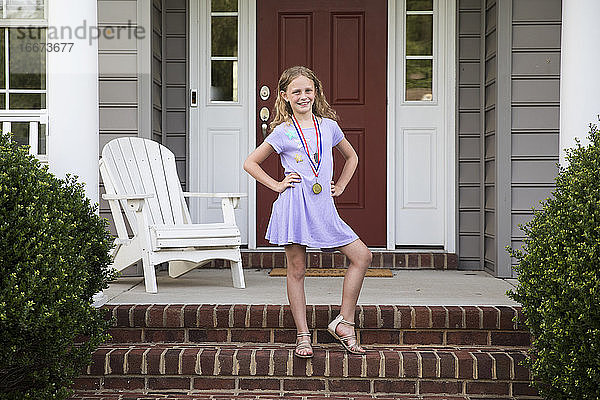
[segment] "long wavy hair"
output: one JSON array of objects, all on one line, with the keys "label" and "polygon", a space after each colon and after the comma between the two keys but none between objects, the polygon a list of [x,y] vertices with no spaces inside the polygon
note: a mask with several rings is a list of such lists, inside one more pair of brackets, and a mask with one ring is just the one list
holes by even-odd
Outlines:
[{"label": "long wavy hair", "polygon": [[285,70],[282,74],[278,82],[278,90],[273,112],[274,116],[273,120],[270,124],[268,132],[272,132],[275,127],[284,122],[291,124],[293,112],[290,103],[285,101],[281,93],[286,92],[289,85],[293,80],[300,76],[304,76],[313,81],[315,89],[315,97],[312,109],[312,113],[316,116],[322,118],[326,117],[337,121],[338,117],[336,113],[327,101],[323,91],[322,84],[313,71],[304,66],[294,66]]}]

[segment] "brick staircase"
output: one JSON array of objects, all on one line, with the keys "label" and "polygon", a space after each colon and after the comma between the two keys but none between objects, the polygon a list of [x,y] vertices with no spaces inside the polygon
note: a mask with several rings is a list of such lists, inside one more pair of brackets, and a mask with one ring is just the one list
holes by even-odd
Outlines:
[{"label": "brick staircase", "polygon": [[488,399],[535,399],[538,394],[529,386],[530,372],[521,365],[530,342],[529,334],[522,327],[520,309],[511,307],[471,306],[358,306],[355,317],[361,342],[370,350],[366,356],[348,355],[326,331],[327,324],[339,312],[339,306],[307,306],[307,315],[314,342],[314,358],[308,361],[293,356],[295,333],[293,320],[288,306],[274,305],[119,305],[105,307],[107,315],[115,318],[116,324],[112,331],[113,341],[96,350],[91,364],[76,381],[74,399],[106,400],[129,399],[282,399],[425,399],[471,400]]}]

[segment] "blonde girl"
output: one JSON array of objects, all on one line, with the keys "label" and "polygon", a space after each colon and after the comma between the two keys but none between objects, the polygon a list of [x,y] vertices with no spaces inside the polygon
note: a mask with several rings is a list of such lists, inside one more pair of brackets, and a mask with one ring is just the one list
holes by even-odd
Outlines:
[{"label": "blonde girl", "polygon": [[[326,100],[321,83],[312,70],[302,66],[295,66],[284,71],[279,80],[273,121],[270,125],[270,133],[262,144],[249,155],[244,164],[244,169],[260,183],[280,194],[273,204],[271,216],[265,237],[270,243],[284,246],[287,263],[287,294],[297,330],[297,344],[294,355],[304,358],[313,357],[312,343],[306,319],[306,298],[304,288],[306,264],[306,247],[311,247],[341,251],[350,262],[344,278],[340,314],[328,325],[328,330],[343,346],[349,353],[364,355],[365,351],[357,342],[354,327],[354,314],[366,270],[371,262],[372,254],[357,235],[338,215],[333,199],[343,193],[358,164],[357,154],[342,132],[337,122],[337,115]],[[285,172],[285,177],[281,182],[268,175],[259,165],[274,152],[278,153]],[[335,146],[345,160],[343,170],[337,182],[333,182],[333,157],[332,150]]]}]

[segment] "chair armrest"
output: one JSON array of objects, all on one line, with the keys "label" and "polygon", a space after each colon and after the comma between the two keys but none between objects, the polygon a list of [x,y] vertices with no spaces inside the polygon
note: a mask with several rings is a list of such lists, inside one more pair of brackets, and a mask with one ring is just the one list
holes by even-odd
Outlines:
[{"label": "chair armrest", "polygon": [[151,198],[155,197],[154,196],[154,194],[126,194],[122,195],[114,194],[103,194],[102,197],[105,200],[141,200]]},{"label": "chair armrest", "polygon": [[102,198],[109,201],[122,200],[126,200],[128,207],[134,212],[140,212],[142,209],[146,199],[153,198],[155,194],[126,194],[122,195],[112,194],[103,194]]},{"label": "chair armrest", "polygon": [[184,197],[193,197],[216,198],[239,198],[246,197],[249,196],[245,193],[209,193],[187,192],[183,192]]},{"label": "chair armrest", "polygon": [[203,193],[187,192],[183,192],[184,197],[192,197],[215,198],[219,198],[223,199],[222,202],[226,199],[230,199],[230,204],[232,204],[233,208],[237,208],[241,197],[245,197],[249,196],[245,193]]}]

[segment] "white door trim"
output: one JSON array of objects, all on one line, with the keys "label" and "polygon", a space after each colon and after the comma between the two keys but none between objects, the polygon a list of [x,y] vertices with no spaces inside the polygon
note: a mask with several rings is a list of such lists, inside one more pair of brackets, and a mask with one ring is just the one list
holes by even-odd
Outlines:
[{"label": "white door trim", "polygon": [[[446,58],[445,99],[444,117],[446,134],[444,136],[445,145],[444,160],[439,160],[445,164],[444,191],[445,195],[444,214],[444,250],[451,253],[456,253],[458,232],[457,226],[456,181],[456,53],[456,0],[451,1],[440,1],[439,13],[444,15],[444,24],[439,26],[440,30],[446,33],[439,36],[444,36],[446,53],[441,56]],[[397,61],[397,57],[402,55],[402,51],[396,51],[398,46],[403,46],[403,32],[399,31],[398,17],[403,17],[399,7],[403,7],[403,1],[388,0],[388,28],[387,91],[388,100],[387,111],[387,185],[388,189],[387,198],[387,250],[394,250],[396,243],[396,224],[395,205],[399,198],[397,191],[403,189],[397,184],[396,167],[397,161],[396,146],[396,106],[402,102],[402,93],[396,93],[396,81],[403,76],[396,77],[403,72],[396,69],[403,63]]]},{"label": "white door trim", "polygon": [[[249,66],[249,92],[248,96],[249,100],[248,115],[249,136],[248,141],[248,154],[256,148],[256,134],[255,129],[257,117],[256,112],[256,89],[258,84],[256,68],[257,62],[257,52],[256,45],[257,33],[256,12],[257,14],[256,0],[249,0],[248,11],[249,39],[248,44]],[[248,249],[256,249],[257,245],[256,224],[256,208],[257,204],[256,193],[256,180],[247,173],[248,181],[249,198],[248,207]]]},{"label": "white door trim", "polygon": [[388,0],[387,12],[388,14],[388,39],[387,62],[387,108],[386,112],[387,126],[387,201],[387,250],[394,250],[396,241],[395,235],[396,231],[395,225],[396,223],[395,206],[397,198],[396,193],[397,188],[395,172],[396,168],[395,151],[396,145],[395,134],[390,134],[396,131],[395,115],[396,105],[396,92],[395,94],[396,81],[396,0]]}]

